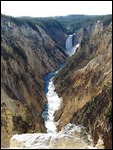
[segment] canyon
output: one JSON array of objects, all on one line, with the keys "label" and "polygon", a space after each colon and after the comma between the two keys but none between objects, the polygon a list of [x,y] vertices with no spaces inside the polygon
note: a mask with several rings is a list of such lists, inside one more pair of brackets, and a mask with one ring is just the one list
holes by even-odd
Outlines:
[{"label": "canyon", "polygon": [[70,58],[65,66],[62,70],[58,72],[54,79],[55,88],[58,94],[62,99],[61,109],[55,112],[55,121],[59,121],[59,125],[57,127],[59,131],[68,123],[73,123],[76,125],[80,124],[87,128],[87,131],[92,135],[95,145],[100,138],[103,139],[105,148],[112,148],[112,125],[111,120],[112,114],[112,91],[111,93],[112,87],[111,85],[112,81],[112,40],[111,42],[112,36],[112,23],[108,27],[99,32],[92,35],[92,37],[84,39],[82,41],[79,48],[77,49],[75,54]]},{"label": "canyon", "polygon": [[[36,19],[22,18],[15,18],[2,15],[1,22],[1,102],[1,143],[4,148],[10,147],[11,148],[55,148],[86,148],[84,149],[97,148],[112,148],[112,129],[111,116],[112,106],[111,108],[112,100],[111,96],[112,94],[112,64],[111,66],[112,58],[112,43],[111,39],[112,35],[112,25],[110,16],[101,17],[94,22],[89,24],[74,31],[74,27],[72,28],[73,32],[69,34],[67,28],[62,22],[59,17],[53,18]],[[52,126],[47,127],[45,121],[42,116],[46,107],[48,114],[49,112],[49,100],[47,96],[52,98],[55,94],[56,92],[61,99],[59,109],[56,111],[52,111],[52,122],[54,122],[58,131],[54,133],[49,133],[48,129]],[[45,80],[48,74],[52,77],[50,73],[57,70],[57,74],[50,80]],[[60,64],[65,64],[63,68],[58,71]],[[53,102],[52,107],[59,104]],[[45,88],[46,81],[48,82],[47,88]],[[70,140],[74,142],[71,146],[70,144]],[[52,93],[48,90],[52,88]],[[70,25],[67,23],[68,29]],[[50,95],[55,91],[54,95]],[[44,117],[47,119],[48,115]],[[29,140],[33,139],[31,143]]]},{"label": "canyon", "polygon": [[[2,110],[1,116],[2,128],[1,126],[2,142],[2,147],[6,147],[9,146],[9,140],[11,136],[15,133],[40,132],[46,132],[46,129],[44,125],[44,121],[41,116],[44,106],[47,101],[43,90],[44,86],[44,77],[46,73],[53,71],[57,68],[60,63],[64,63],[68,57],[64,50],[62,46],[57,43],[53,41],[48,32],[36,24],[34,27],[33,24],[28,22],[18,25],[17,24],[18,18],[16,21],[9,17],[3,16],[1,19],[1,29],[2,33],[1,38],[1,84],[2,95],[1,99],[1,112]],[[66,35],[64,32],[64,38]]]}]

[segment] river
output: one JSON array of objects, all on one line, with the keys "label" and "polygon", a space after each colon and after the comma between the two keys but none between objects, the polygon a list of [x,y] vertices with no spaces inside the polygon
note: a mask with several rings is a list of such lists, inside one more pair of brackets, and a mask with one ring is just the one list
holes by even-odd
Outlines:
[{"label": "river", "polygon": [[[42,117],[43,117],[45,122],[45,126],[47,129],[47,133],[53,133],[53,134],[57,132],[56,125],[54,121],[54,114],[56,110],[58,110],[61,104],[62,98],[59,98],[56,92],[55,93],[55,88],[52,80],[55,75],[59,70],[60,69],[64,66],[64,64],[60,64],[57,71],[54,71],[49,73],[45,75],[45,82],[44,91],[46,95],[47,101],[46,106],[45,104],[44,111],[42,113]],[[71,56],[76,52],[76,48],[79,47],[79,44],[78,44],[74,46],[73,47],[72,41],[73,35],[69,35],[67,39],[66,40],[65,47],[67,52],[69,56]]]},{"label": "river", "polygon": [[61,64],[61,66],[60,64],[57,71],[55,71],[51,72],[45,75],[45,82],[44,91],[46,95],[47,101],[46,106],[45,104],[44,111],[42,113],[42,117],[43,117],[45,122],[45,126],[47,129],[47,133],[51,133],[53,134],[57,133],[57,129],[54,121],[54,112],[59,109],[61,102],[61,97],[60,99],[55,91],[55,88],[52,80],[55,75],[64,65],[65,64]]}]

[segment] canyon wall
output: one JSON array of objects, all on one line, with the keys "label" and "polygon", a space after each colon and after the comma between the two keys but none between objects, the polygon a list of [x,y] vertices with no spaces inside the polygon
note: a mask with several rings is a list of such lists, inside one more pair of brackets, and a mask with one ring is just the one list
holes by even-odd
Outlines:
[{"label": "canyon wall", "polygon": [[95,35],[99,32],[103,31],[103,22],[99,20],[97,22],[90,24],[86,27],[85,28],[81,28],[75,32],[73,34],[73,45],[75,45],[79,43],[81,43],[82,39],[86,37],[87,37],[87,38]]},{"label": "canyon wall", "polygon": [[37,24],[33,24],[32,22],[27,21],[21,22],[18,18],[14,18],[5,16],[2,16],[1,21],[1,87],[1,91],[2,95],[1,99],[1,123],[2,147],[9,147],[9,138],[15,133],[39,132],[47,132],[44,126],[44,122],[41,116],[45,104],[47,100],[46,99],[43,88],[44,88],[44,75],[47,73],[57,69],[58,65],[65,62],[67,58],[67,56],[64,51],[62,46],[55,42],[53,40],[50,36],[46,30]]},{"label": "canyon wall", "polygon": [[111,124],[112,118],[112,105],[111,107],[112,101],[112,91],[111,93],[112,87],[111,85],[112,81],[112,24],[111,24],[102,31],[98,30],[99,32],[94,31],[94,35],[93,33],[92,36],[84,38],[81,42],[80,47],[76,51],[76,52],[68,61],[65,66],[62,70],[58,72],[54,79],[54,83],[56,88],[56,90],[59,95],[63,99],[62,104],[60,110],[56,111],[55,116],[55,121],[58,121],[59,125],[58,126],[58,130],[65,126],[69,122],[73,123],[76,125],[84,125],[91,134],[96,145],[99,139],[103,140],[105,148],[112,148],[112,122]]},{"label": "canyon wall", "polygon": [[[85,126],[87,131],[91,134],[96,146],[102,140],[105,148],[111,148],[112,138],[112,115],[111,117],[112,109],[112,100],[111,95],[112,85],[111,87],[112,79],[112,40],[112,23],[106,28],[102,21],[97,21],[90,24],[86,27],[82,28],[81,27],[73,33],[73,45],[80,43],[80,47],[77,49],[75,54],[67,60],[68,56],[65,52],[65,43],[67,36],[66,30],[59,22],[49,18],[45,19],[21,18],[15,18],[2,15],[1,20],[1,147],[9,147],[9,140],[13,134],[32,133],[40,132],[43,134],[46,130],[44,125],[44,121],[41,116],[45,103],[47,102],[44,91],[44,77],[47,73],[56,70],[60,64],[67,62],[65,66],[62,70],[60,70],[54,79],[56,90],[60,97],[62,97],[62,104],[60,110],[55,113],[55,121],[58,121],[58,132],[63,127],[69,123],[73,123],[75,125],[81,125]],[[106,22],[108,25],[110,18]]]}]

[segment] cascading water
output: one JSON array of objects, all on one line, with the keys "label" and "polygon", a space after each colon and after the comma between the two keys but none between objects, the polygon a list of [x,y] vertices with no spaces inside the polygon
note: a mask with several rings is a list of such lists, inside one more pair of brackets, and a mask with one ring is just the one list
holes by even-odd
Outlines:
[{"label": "cascading water", "polygon": [[75,44],[77,45],[73,46],[73,35],[69,35],[67,39],[66,40],[65,46],[66,50],[66,51],[68,54],[68,55],[72,56],[76,51],[76,50],[79,46],[79,44]]},{"label": "cascading water", "polygon": [[[48,73],[45,77],[45,86],[44,91],[46,95],[47,101],[46,105],[45,106],[44,111],[42,113],[42,117],[43,117],[45,121],[45,125],[47,129],[47,133],[56,133],[56,126],[54,120],[54,112],[59,109],[61,103],[61,99],[60,99],[55,91],[54,91],[55,89],[52,79],[57,72],[58,71],[53,71],[55,72]],[[66,45],[65,43],[67,53],[71,56],[75,53],[76,49],[79,45],[80,44],[78,44],[73,47],[72,43],[73,37],[73,35],[69,35],[67,39],[66,40]],[[65,65],[63,64],[59,66],[59,69],[63,67]]]},{"label": "cascading water", "polygon": [[60,104],[60,100],[61,101],[56,92],[54,91],[55,89],[52,79],[52,78],[55,74],[57,72],[52,72],[54,73],[49,73],[46,77],[46,82],[48,82],[48,83],[45,88],[46,88],[46,97],[48,102],[45,107],[44,112],[43,110],[42,117],[43,117],[45,121],[45,125],[47,129],[47,133],[56,133],[56,126],[54,120],[54,116],[53,116],[55,111],[59,108]]},{"label": "cascading water", "polygon": [[72,47],[72,43],[73,35],[69,35],[67,39],[66,38],[66,42],[65,47],[67,52],[70,53],[71,50],[73,46]]},{"label": "cascading water", "polygon": [[[45,76],[45,87],[44,91],[46,95],[47,101],[46,105],[45,106],[44,111],[42,113],[42,117],[43,117],[45,121],[45,125],[47,129],[47,133],[56,133],[56,126],[54,120],[54,112],[59,109],[61,103],[61,99],[60,99],[55,91],[54,92],[55,88],[52,80],[52,77],[58,72],[56,71],[49,73]],[[67,39],[66,38],[66,42],[65,44],[67,53],[71,56],[75,53],[77,47],[79,47],[79,44],[78,44],[74,46],[73,45],[72,43],[73,39],[73,35],[69,35]],[[59,66],[59,68],[61,68],[64,66]]]},{"label": "cascading water", "polygon": [[[45,121],[45,125],[47,129],[47,134],[42,133],[24,134],[19,134],[14,135],[10,141],[11,141],[10,148],[14,148],[14,146],[17,150],[19,148],[42,149],[65,149],[69,148],[74,149],[82,149],[80,148],[87,149],[96,149],[96,147],[93,147],[93,140],[92,140],[90,135],[87,134],[84,127],[80,125],[77,126],[73,124],[68,123],[65,127],[64,126],[60,132],[57,132],[56,125],[56,124],[54,121],[54,112],[59,109],[60,105],[61,107],[62,99],[58,97],[57,93],[55,92],[55,88],[52,79],[58,71],[53,71],[55,72],[48,73],[45,77],[45,84],[44,91],[46,95],[47,101],[43,112],[42,113],[42,117],[43,117]],[[73,47],[72,44],[72,35],[71,35],[67,38],[66,43],[66,47],[67,51],[70,56],[74,54],[76,50],[76,48],[80,45],[78,44]],[[63,64],[61,65],[60,65],[58,70],[64,66],[64,64]],[[101,143],[102,143],[100,146],[102,147],[103,141],[98,141]],[[52,139],[51,141],[50,143],[50,139]]]},{"label": "cascading water", "polygon": [[[43,117],[45,121],[45,125],[47,129],[47,133],[50,133],[55,134],[57,131],[56,126],[54,120],[54,112],[59,109],[59,108],[61,104],[61,97],[60,99],[55,91],[55,89],[52,79],[58,71],[53,71],[55,72],[48,73],[45,77],[45,86],[44,91],[46,95],[47,101],[47,102],[45,106],[44,111],[42,113],[42,117]],[[65,65],[63,64],[61,65],[59,65],[59,69],[63,67]]]}]

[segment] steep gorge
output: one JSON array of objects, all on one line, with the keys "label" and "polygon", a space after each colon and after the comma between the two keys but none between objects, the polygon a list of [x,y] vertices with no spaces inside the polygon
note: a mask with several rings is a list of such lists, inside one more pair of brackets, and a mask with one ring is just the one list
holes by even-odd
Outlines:
[{"label": "steep gorge", "polygon": [[100,138],[103,140],[105,148],[112,148],[112,136],[111,113],[111,109],[112,97],[111,99],[112,91],[111,93],[112,87],[111,88],[112,78],[112,25],[111,23],[109,26],[102,31],[97,32],[89,38],[84,38],[81,42],[81,46],[77,49],[75,54],[69,59],[65,67],[58,73],[54,79],[55,88],[59,96],[63,98],[61,109],[55,113],[55,121],[59,121],[58,129],[59,131],[63,127],[70,122],[76,125],[82,125],[86,127],[88,132],[90,132],[95,143],[96,144]]},{"label": "steep gorge", "polygon": [[[46,104],[46,99],[43,88],[44,88],[44,75],[47,73],[57,69],[58,65],[65,62],[67,58],[67,56],[62,46],[55,42],[53,40],[48,33],[43,27],[38,25],[40,23],[34,24],[32,22],[26,21],[22,24],[18,18],[13,18],[5,16],[2,16],[1,21],[1,79],[1,91],[2,95],[1,100],[1,119],[2,127],[1,125],[2,144],[1,142],[2,147],[9,147],[9,140],[12,135],[16,133],[39,132],[47,132],[44,126],[44,122],[41,116],[41,114],[44,108],[45,102]],[[65,37],[66,33],[62,31],[64,34]]]},{"label": "steep gorge", "polygon": [[[41,114],[47,101],[44,92],[44,76],[49,72],[56,70],[60,64],[66,62],[68,57],[65,52],[64,48],[67,35],[61,24],[60,24],[54,20],[37,21],[33,22],[28,19],[23,22],[23,19],[6,17],[2,16],[1,23],[2,39],[1,48],[2,46],[1,57],[1,91],[2,95],[1,104],[2,111],[1,119],[2,127],[1,125],[2,143],[2,147],[9,147],[9,140],[12,135],[19,134],[20,138],[23,136],[21,144],[17,137],[17,142],[12,137],[12,147],[18,143],[23,146],[32,148],[32,142],[34,142],[35,149],[38,146],[44,147],[65,148],[69,147],[76,148],[89,148],[94,145],[92,141],[90,145],[87,134],[78,130],[79,126],[75,125],[83,125],[92,136],[95,145],[99,143],[99,140],[103,140],[105,148],[111,148],[112,139],[111,134],[112,127],[111,122],[111,88],[112,77],[111,68],[111,60],[112,62],[111,50],[112,46],[111,37],[112,24],[107,28],[103,30],[103,23],[98,21],[92,25],[90,25],[86,28],[82,28],[73,34],[73,43],[74,47],[77,43],[81,43],[79,48],[77,48],[76,52],[67,62],[65,67],[58,73],[54,79],[55,87],[57,92],[62,99],[61,109],[55,113],[55,121],[58,121],[58,131],[62,131],[51,138],[51,136],[47,134],[42,134],[46,131]],[[21,135],[23,133],[35,133],[37,132],[41,132],[41,134],[33,134],[29,135],[25,134]],[[31,140],[25,141],[30,136],[35,139]],[[70,144],[71,137],[74,141],[72,145]],[[73,125],[69,124],[67,123],[73,123]],[[110,140],[108,143],[106,139]],[[41,140],[44,139],[45,143]],[[79,134],[75,134],[77,131]],[[28,144],[29,141],[31,145]],[[67,125],[67,127],[63,126]]]}]

